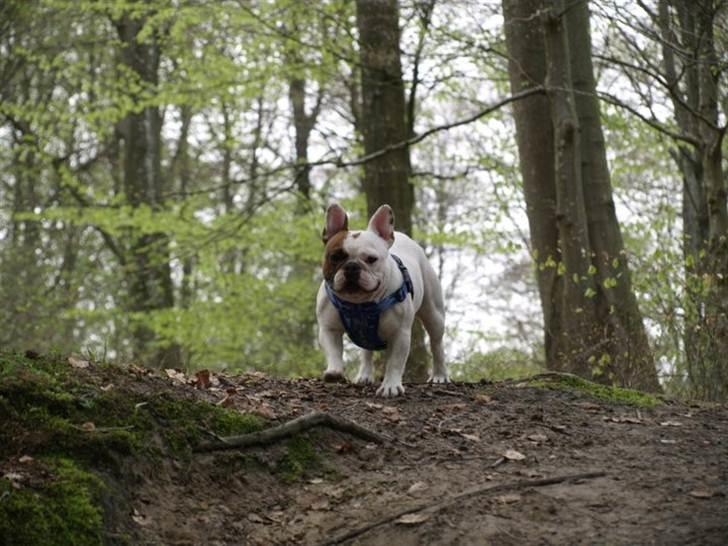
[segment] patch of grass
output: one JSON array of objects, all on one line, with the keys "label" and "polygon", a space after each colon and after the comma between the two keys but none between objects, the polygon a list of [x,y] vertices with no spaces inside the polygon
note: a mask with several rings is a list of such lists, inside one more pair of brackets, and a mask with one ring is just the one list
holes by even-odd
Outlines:
[{"label": "patch of grass", "polygon": [[321,468],[321,461],[309,439],[303,436],[296,436],[287,443],[285,456],[278,462],[277,469],[284,479],[288,481],[295,481],[308,474]]},{"label": "patch of grass", "polygon": [[18,546],[54,546],[71,545],[87,546],[103,544],[103,516],[97,501],[104,488],[103,482],[93,474],[82,469],[68,458],[51,458],[44,461],[52,477],[39,487],[23,487],[16,489],[8,480],[0,479],[0,535],[3,544]]},{"label": "patch of grass", "polygon": [[659,399],[649,394],[640,391],[594,383],[574,375],[566,374],[554,374],[541,376],[527,382],[530,386],[584,393],[594,398],[608,402],[639,407],[653,407],[660,404]]}]

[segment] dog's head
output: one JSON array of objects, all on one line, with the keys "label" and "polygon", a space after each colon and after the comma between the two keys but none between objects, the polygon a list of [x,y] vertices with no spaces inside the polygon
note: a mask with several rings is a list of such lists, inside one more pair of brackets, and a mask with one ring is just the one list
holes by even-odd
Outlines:
[{"label": "dog's head", "polygon": [[390,205],[381,205],[370,220],[366,231],[349,231],[347,213],[337,204],[333,204],[328,207],[326,214],[326,222],[322,236],[325,247],[323,270],[325,280],[342,299],[357,302],[372,300],[379,296],[380,289],[383,285],[390,248],[394,241],[394,215]]}]

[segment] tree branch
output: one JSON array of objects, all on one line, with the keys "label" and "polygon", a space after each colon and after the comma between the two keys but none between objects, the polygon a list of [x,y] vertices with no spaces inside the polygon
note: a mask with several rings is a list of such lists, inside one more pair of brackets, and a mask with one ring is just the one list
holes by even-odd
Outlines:
[{"label": "tree branch", "polygon": [[202,443],[194,449],[199,452],[214,451],[248,447],[258,445],[267,445],[298,434],[312,428],[322,426],[350,434],[361,439],[376,443],[384,443],[388,438],[363,427],[347,419],[336,417],[324,412],[313,412],[287,422],[281,425],[257,432],[236,436],[221,438],[219,442]]}]

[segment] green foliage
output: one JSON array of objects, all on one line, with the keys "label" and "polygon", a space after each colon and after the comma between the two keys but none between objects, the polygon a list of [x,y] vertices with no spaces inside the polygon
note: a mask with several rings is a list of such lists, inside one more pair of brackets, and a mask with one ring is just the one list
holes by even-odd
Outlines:
[{"label": "green foliage", "polygon": [[487,353],[474,352],[470,354],[466,361],[453,363],[450,368],[452,379],[459,381],[477,381],[481,379],[496,381],[511,378],[532,375],[542,371],[542,365],[530,354],[520,350],[503,347]]},{"label": "green foliage", "polygon": [[22,546],[63,546],[71,544],[85,546],[104,544],[102,511],[99,505],[99,499],[104,489],[104,483],[92,473],[84,470],[70,459],[58,457],[44,459],[41,464],[47,468],[50,478],[39,487],[25,487],[15,488],[9,480],[0,479],[0,536],[3,544]]}]

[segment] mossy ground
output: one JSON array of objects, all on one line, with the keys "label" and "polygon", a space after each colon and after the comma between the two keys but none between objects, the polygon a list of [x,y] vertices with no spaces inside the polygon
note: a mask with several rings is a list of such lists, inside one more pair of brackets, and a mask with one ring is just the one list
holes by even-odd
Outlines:
[{"label": "mossy ground", "polygon": [[543,374],[527,381],[530,386],[584,393],[599,400],[616,404],[622,404],[639,407],[654,407],[660,404],[660,400],[650,394],[630,389],[594,383],[571,374]]},{"label": "mossy ground", "polygon": [[122,479],[122,461],[143,459],[148,463],[163,457],[190,458],[193,447],[207,434],[222,436],[240,434],[261,429],[265,423],[260,418],[159,389],[155,390],[131,389],[125,384],[136,380],[125,369],[107,366],[89,370],[75,368],[60,356],[30,358],[17,354],[0,354],[0,462],[0,476],[22,457],[35,463],[20,466],[22,472],[44,475],[31,487],[23,481],[0,480],[0,545],[42,545],[97,544],[108,542],[102,539],[103,517],[100,500],[104,484],[101,475]]}]

